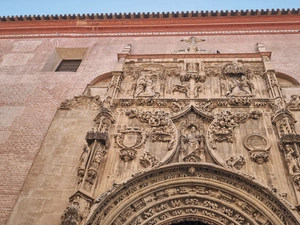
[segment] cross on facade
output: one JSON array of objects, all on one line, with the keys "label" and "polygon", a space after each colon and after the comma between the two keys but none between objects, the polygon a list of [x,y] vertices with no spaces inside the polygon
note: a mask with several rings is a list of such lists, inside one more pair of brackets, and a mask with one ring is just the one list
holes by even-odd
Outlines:
[{"label": "cross on facade", "polygon": [[194,44],[197,42],[203,42],[206,40],[204,39],[197,38],[193,37],[191,37],[187,39],[181,39],[181,42],[186,42],[191,43],[191,47],[190,45],[187,49],[187,51],[191,52],[195,52],[198,51],[198,47]]}]

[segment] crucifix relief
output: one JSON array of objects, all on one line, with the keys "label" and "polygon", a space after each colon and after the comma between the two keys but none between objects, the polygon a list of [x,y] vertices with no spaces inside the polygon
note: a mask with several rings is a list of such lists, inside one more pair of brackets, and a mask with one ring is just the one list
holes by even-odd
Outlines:
[{"label": "crucifix relief", "polygon": [[185,50],[188,52],[194,53],[195,52],[199,51],[198,47],[194,44],[197,42],[203,42],[206,40],[204,39],[197,38],[193,37],[191,37],[187,39],[181,39],[181,42],[187,42],[192,44]]}]

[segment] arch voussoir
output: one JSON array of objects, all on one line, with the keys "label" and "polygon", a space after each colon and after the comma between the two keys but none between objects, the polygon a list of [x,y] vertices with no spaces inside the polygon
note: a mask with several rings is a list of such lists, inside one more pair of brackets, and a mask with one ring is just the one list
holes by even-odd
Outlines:
[{"label": "arch voussoir", "polygon": [[[98,224],[128,225],[141,224],[149,225],[160,224],[172,224],[178,221],[199,221],[203,223],[215,225],[224,224],[240,225],[238,224],[265,225],[274,224],[279,225],[294,224],[298,224],[296,213],[290,208],[274,193],[249,178],[220,167],[207,164],[177,164],[166,166],[149,171],[134,177],[126,183],[119,186],[99,202],[89,220],[87,224],[91,225]],[[286,214],[282,214],[283,210]]]}]

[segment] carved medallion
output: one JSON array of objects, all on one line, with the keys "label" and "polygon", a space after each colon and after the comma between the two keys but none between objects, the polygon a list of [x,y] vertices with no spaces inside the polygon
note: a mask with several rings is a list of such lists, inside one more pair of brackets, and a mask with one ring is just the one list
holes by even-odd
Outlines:
[{"label": "carved medallion", "polygon": [[265,137],[260,134],[249,134],[251,135],[247,135],[243,140],[244,146],[249,150],[251,159],[256,162],[260,164],[264,163],[262,162],[267,162],[269,158],[269,152],[270,144],[266,137]]},{"label": "carved medallion", "polygon": [[120,158],[127,162],[133,160],[136,156],[137,151],[135,149],[141,148],[144,143],[145,143],[147,136],[148,136],[146,132],[138,128],[134,127],[126,127],[126,126],[122,129],[117,131],[119,132],[115,134],[115,139],[118,146],[122,148],[120,151]]}]

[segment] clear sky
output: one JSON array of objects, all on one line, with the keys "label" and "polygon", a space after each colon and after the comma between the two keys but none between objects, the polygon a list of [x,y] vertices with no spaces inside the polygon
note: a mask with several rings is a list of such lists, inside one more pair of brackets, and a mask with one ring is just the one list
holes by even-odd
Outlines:
[{"label": "clear sky", "polygon": [[0,0],[0,16],[27,15],[68,14],[107,13],[142,12],[173,12],[180,11],[223,10],[261,9],[290,9],[294,8],[296,9],[300,8],[300,0]]}]

